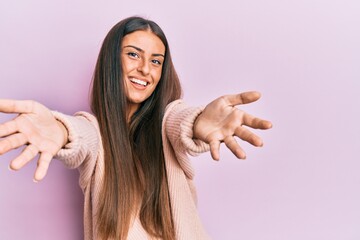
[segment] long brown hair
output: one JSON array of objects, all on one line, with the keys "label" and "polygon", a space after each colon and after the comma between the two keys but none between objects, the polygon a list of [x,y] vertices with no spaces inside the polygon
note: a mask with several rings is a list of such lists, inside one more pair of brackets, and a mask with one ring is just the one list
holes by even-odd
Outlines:
[{"label": "long brown hair", "polygon": [[[175,239],[175,232],[171,213],[171,209],[162,144],[162,137],[161,132],[163,115],[167,104],[181,97],[181,88],[179,80],[173,65],[167,40],[162,30],[155,22],[138,17],[130,17],[121,21],[112,28],[104,40],[98,58],[93,79],[91,97],[91,108],[99,123],[103,143],[105,163],[104,181],[101,192],[99,205],[96,214],[98,237],[102,239],[114,238],[119,239],[126,239],[131,222],[139,211],[140,220],[144,228],[151,236],[166,239]],[[121,43],[124,36],[139,30],[150,30],[159,37],[165,46],[165,57],[163,65],[161,78],[154,92],[148,99],[144,101],[128,123],[126,114],[128,106],[123,79],[121,56]]]}]

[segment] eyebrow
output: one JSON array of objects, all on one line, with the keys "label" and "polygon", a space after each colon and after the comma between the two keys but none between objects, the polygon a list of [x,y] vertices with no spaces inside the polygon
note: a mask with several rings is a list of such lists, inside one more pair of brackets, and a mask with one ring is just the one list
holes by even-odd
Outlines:
[{"label": "eyebrow", "polygon": [[[130,47],[136,49],[138,51],[143,53],[144,51],[144,50],[138,47],[132,45],[128,45],[123,47],[124,48]],[[166,57],[162,54],[158,53],[154,53],[154,54],[151,55],[156,57],[160,56],[164,58]]]}]

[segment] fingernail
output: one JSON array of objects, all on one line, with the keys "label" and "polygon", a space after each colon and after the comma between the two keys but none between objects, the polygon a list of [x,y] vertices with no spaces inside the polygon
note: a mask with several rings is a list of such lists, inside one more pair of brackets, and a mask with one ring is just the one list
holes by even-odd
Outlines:
[{"label": "fingernail", "polygon": [[34,184],[35,183],[37,183],[39,182],[35,179],[33,179]]},{"label": "fingernail", "polygon": [[11,165],[8,165],[8,166],[8,170],[12,172],[16,171],[14,170],[9,166]]}]

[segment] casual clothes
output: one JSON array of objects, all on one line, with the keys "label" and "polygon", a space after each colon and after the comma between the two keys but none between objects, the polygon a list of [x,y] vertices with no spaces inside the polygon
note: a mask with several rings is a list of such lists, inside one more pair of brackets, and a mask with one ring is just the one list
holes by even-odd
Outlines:
[{"label": "casual clothes", "polygon": [[[168,105],[163,120],[162,133],[163,147],[172,212],[173,221],[177,240],[196,240],[209,239],[203,227],[198,214],[196,205],[197,201],[195,185],[193,183],[194,171],[188,158],[187,154],[195,155],[209,150],[209,146],[203,142],[192,139],[193,133],[193,125],[196,118],[201,112],[203,108],[195,108],[189,107],[181,100],[176,100]],[[97,233],[95,228],[96,224],[96,220],[95,216],[100,198],[100,191],[103,183],[104,175],[104,155],[98,123],[94,116],[85,112],[80,112],[71,117],[57,112],[53,112],[54,116],[65,125],[68,131],[69,143],[61,150],[57,153],[56,158],[62,161],[68,168],[78,168],[80,173],[79,183],[84,193],[84,236],[85,240],[91,240],[96,239]],[[128,240],[139,240],[150,239],[146,231],[144,230],[138,217],[137,217],[129,230]]]}]

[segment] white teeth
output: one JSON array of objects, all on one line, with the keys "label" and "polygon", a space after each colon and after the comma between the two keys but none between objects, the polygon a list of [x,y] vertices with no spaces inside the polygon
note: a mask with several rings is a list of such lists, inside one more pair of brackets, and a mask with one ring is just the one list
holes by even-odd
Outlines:
[{"label": "white teeth", "polygon": [[130,81],[141,85],[146,86],[147,84],[147,82],[137,79],[133,78],[131,78]]}]

